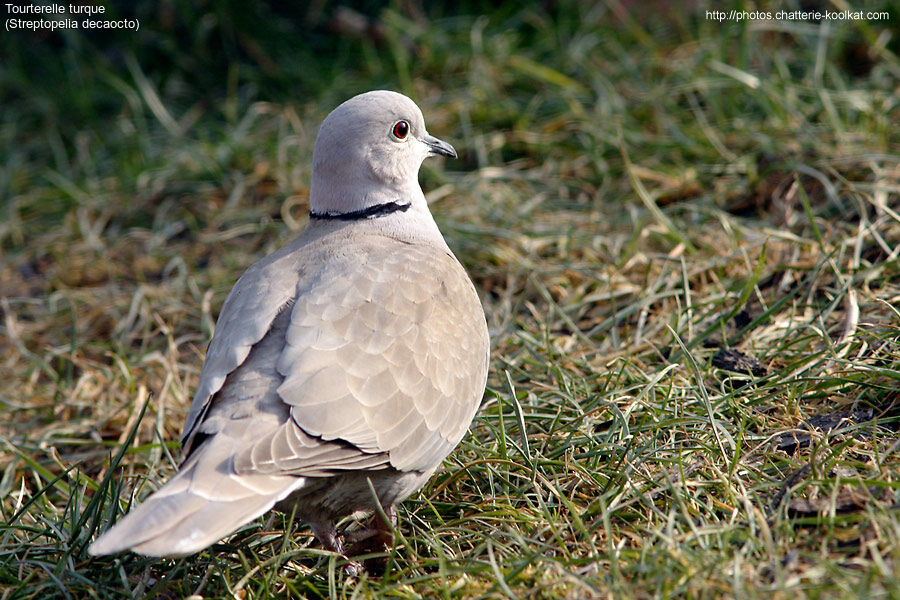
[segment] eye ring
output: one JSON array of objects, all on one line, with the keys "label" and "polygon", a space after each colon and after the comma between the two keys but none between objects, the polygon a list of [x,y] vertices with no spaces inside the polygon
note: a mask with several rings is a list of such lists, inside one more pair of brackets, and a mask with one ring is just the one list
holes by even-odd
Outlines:
[{"label": "eye ring", "polygon": [[391,132],[391,136],[394,141],[403,142],[408,138],[411,128],[409,122],[405,120],[398,120],[392,127]]}]

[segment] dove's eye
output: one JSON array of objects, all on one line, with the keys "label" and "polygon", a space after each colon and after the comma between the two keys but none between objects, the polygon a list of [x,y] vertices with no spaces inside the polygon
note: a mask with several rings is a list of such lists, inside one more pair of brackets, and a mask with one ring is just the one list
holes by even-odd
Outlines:
[{"label": "dove's eye", "polygon": [[400,120],[394,124],[391,133],[395,141],[405,141],[405,140],[409,134],[410,126],[408,122],[404,120]]}]

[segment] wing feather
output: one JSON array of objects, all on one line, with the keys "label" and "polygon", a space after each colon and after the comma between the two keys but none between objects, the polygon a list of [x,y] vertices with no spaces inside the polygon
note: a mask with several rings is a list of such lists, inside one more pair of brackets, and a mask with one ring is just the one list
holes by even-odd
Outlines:
[{"label": "wing feather", "polygon": [[303,234],[290,244],[251,266],[236,283],[227,297],[216,324],[216,332],[209,346],[193,401],[187,416],[181,440],[185,456],[190,452],[191,442],[197,428],[209,408],[211,398],[223,387],[228,376],[247,359],[253,346],[263,339],[275,318],[294,297],[300,275],[299,258],[302,253],[296,251],[308,241]]},{"label": "wing feather", "polygon": [[[336,252],[333,248],[295,258],[296,265],[266,266],[292,257],[278,255],[252,268],[241,278],[224,305],[186,426],[185,440],[191,441],[195,429],[211,435],[226,428],[246,442],[234,457],[233,472],[243,477],[253,474],[323,476],[346,470],[394,467],[400,470],[429,471],[460,441],[481,401],[487,373],[488,335],[479,299],[465,271],[447,250],[432,246],[408,244],[381,236],[358,236]],[[234,419],[246,420],[245,431],[236,434],[240,426]]]},{"label": "wing feather", "polygon": [[[338,279],[343,283],[335,288],[326,285],[306,286],[301,279],[278,369],[285,379],[277,392],[290,407],[292,420],[309,433],[328,440],[336,439],[389,454],[391,465],[398,469],[427,470],[435,465],[460,441],[480,401],[486,379],[488,342],[483,312],[472,284],[454,256],[436,247],[408,245],[384,239],[345,261],[334,260],[315,279],[316,283]],[[315,371],[311,367],[327,360],[329,364]]]}]

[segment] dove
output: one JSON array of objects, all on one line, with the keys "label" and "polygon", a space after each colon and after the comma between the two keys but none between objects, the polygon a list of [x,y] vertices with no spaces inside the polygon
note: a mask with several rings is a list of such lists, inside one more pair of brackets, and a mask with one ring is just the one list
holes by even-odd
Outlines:
[{"label": "dove", "polygon": [[444,240],[429,209],[418,179],[419,167],[428,156],[457,157],[453,146],[427,133],[421,109],[408,97],[391,91],[373,91],[353,97],[334,109],[322,123],[314,145],[308,226],[292,242],[251,266],[237,281],[222,307],[184,426],[180,465],[170,480],[95,540],[88,551],[97,556],[129,550],[147,556],[185,556],[201,551],[273,508],[293,514],[307,523],[325,549],[345,555],[344,543],[335,522],[347,516],[374,512],[389,519],[376,518],[370,534],[388,534],[396,524],[396,506],[423,486],[467,432],[485,391],[489,362],[489,336],[484,311],[473,283]]}]

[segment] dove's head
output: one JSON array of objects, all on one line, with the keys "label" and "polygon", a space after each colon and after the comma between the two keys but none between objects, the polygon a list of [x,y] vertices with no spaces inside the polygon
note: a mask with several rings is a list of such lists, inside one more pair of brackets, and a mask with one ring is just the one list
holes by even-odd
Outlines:
[{"label": "dove's head", "polygon": [[404,95],[389,91],[372,91],[351,98],[332,111],[321,125],[314,148],[312,181],[310,195],[311,212],[321,214],[337,214],[362,210],[387,202],[412,203],[413,208],[427,210],[418,180],[419,167],[425,158],[432,155],[456,157],[456,152],[450,144],[428,134],[422,113],[416,104]]}]

